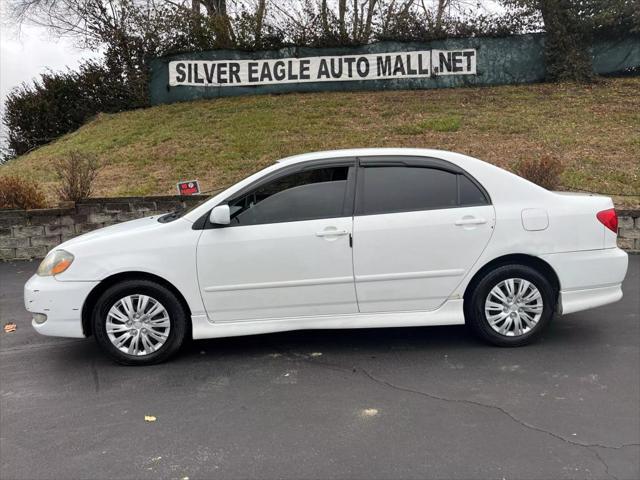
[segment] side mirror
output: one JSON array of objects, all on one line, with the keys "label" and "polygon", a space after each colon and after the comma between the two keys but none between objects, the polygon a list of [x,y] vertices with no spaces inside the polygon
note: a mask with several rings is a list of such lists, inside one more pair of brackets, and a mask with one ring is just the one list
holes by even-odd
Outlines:
[{"label": "side mirror", "polygon": [[210,213],[209,219],[212,224],[221,225],[229,225],[231,222],[230,213],[230,209],[229,205],[219,205],[213,208]]}]

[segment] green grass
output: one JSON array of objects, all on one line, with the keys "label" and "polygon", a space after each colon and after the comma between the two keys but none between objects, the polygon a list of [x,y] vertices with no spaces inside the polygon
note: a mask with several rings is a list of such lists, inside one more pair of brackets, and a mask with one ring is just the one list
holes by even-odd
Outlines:
[{"label": "green grass", "polygon": [[459,130],[460,126],[460,118],[456,116],[436,116],[436,117],[425,119],[413,124],[409,124],[401,125],[394,130],[401,135],[419,135],[427,131],[442,132],[455,132]]},{"label": "green grass", "polygon": [[226,186],[284,156],[316,150],[357,147],[424,147],[460,151],[509,169],[520,161],[546,154],[558,158],[566,168],[561,180],[564,188],[633,195],[615,198],[619,205],[640,205],[640,78],[606,79],[593,85],[553,84],[434,90],[299,94],[240,97],[167,105],[110,115],[100,115],[75,132],[0,167],[0,175],[13,174],[28,176],[42,183],[52,204],[56,202],[53,162],[75,150],[94,153],[105,165],[96,183],[95,196],[175,194],[175,183],[180,180],[198,178],[204,190]]}]

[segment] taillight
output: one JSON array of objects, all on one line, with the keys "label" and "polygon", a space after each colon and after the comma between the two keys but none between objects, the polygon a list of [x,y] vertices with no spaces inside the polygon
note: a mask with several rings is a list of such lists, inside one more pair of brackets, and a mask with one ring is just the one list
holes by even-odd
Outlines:
[{"label": "taillight", "polygon": [[598,212],[596,216],[599,221],[606,227],[612,231],[617,234],[618,228],[618,218],[615,209],[612,208]]}]

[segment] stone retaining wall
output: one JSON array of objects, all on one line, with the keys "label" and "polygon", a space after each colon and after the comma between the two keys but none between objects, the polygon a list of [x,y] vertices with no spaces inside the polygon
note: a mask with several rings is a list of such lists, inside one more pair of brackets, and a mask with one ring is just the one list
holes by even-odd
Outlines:
[{"label": "stone retaining wall", "polygon": [[[173,211],[193,205],[204,199],[204,197],[155,196],[146,197],[92,198],[64,208],[29,210],[0,210],[0,260],[7,261],[21,259],[42,258],[51,248],[77,235],[109,225],[146,216]],[[619,246],[627,251],[640,252],[640,210],[619,210]]]},{"label": "stone retaining wall", "polygon": [[618,210],[619,225],[618,228],[618,246],[628,251],[639,253],[640,251],[640,210]]},{"label": "stone retaining wall", "polygon": [[75,236],[106,226],[151,215],[173,211],[190,206],[202,201],[205,197],[199,196],[188,197],[172,196],[93,198],[62,208],[25,210],[0,210],[0,260],[7,260],[41,258],[53,247]]}]

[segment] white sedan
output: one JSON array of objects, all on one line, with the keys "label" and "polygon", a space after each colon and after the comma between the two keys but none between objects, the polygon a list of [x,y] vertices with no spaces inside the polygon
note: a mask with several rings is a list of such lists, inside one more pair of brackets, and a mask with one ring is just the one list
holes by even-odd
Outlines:
[{"label": "white sedan", "polygon": [[311,153],[284,159],[236,184],[188,211],[145,218],[104,228],[69,240],[51,251],[24,288],[25,306],[33,315],[32,325],[40,334],[69,337],[93,337],[109,356],[123,364],[147,364],[160,362],[176,352],[187,337],[201,339],[304,329],[362,328],[467,324],[482,338],[498,346],[523,346],[538,337],[556,313],[566,314],[618,301],[622,296],[621,285],[627,270],[628,255],[616,246],[617,218],[610,197],[551,192],[491,164],[457,153],[417,149],[360,149]]}]

